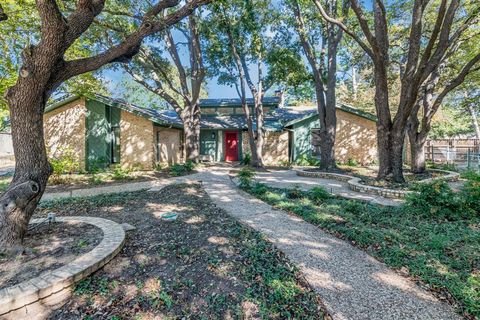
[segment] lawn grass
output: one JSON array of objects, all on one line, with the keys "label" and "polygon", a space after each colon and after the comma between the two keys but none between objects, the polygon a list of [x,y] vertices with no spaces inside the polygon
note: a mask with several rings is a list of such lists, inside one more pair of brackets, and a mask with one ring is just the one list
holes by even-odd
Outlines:
[{"label": "lawn grass", "polygon": [[480,318],[480,215],[453,221],[437,220],[413,213],[405,207],[393,208],[386,208],[359,202],[333,198],[319,189],[315,192],[304,192],[298,189],[290,190],[277,189],[258,184],[246,191],[275,207],[297,215],[309,222],[322,228],[340,238],[346,239],[383,261],[391,267],[421,282],[440,297],[446,299],[455,305],[460,313],[469,318]]},{"label": "lawn grass", "polygon": [[[306,282],[297,268],[279,251],[259,233],[239,223],[214,204],[198,184],[171,185],[158,192],[139,191],[72,199],[63,199],[41,203],[35,216],[43,216],[48,212],[54,212],[58,215],[92,215],[134,225],[138,229],[128,232],[125,246],[117,256],[101,270],[77,284],[72,298],[61,308],[51,315],[51,319],[159,319],[325,319],[319,298]],[[158,215],[166,211],[179,213],[175,222],[163,222]]]}]

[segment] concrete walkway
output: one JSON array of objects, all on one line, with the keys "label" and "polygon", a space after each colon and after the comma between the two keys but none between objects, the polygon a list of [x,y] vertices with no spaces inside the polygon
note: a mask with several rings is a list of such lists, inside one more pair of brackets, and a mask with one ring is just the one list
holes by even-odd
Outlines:
[{"label": "concrete walkway", "polygon": [[277,188],[291,188],[296,185],[303,190],[310,190],[311,188],[320,186],[325,188],[329,192],[333,194],[344,198],[358,200],[386,206],[397,206],[403,203],[403,200],[397,199],[391,199],[371,194],[357,192],[349,189],[347,182],[344,182],[332,179],[328,179],[308,177],[297,176],[295,170],[270,170],[266,172],[257,172],[256,176],[256,180],[269,186]]},{"label": "concrete walkway", "polygon": [[225,168],[209,168],[210,172],[198,173],[195,178],[203,181],[205,190],[217,205],[239,220],[264,234],[299,267],[307,280],[318,293],[334,319],[384,319],[449,319],[462,319],[450,306],[439,301],[428,292],[418,287],[411,281],[399,275],[364,252],[308,223],[296,217],[275,209],[237,189],[229,180]]}]

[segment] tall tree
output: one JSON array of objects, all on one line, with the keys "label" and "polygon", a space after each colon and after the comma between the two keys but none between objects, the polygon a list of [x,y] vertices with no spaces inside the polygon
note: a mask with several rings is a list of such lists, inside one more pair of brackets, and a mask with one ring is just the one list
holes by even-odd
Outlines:
[{"label": "tall tree", "polygon": [[[184,123],[186,159],[197,163],[200,152],[200,123],[201,111],[199,105],[201,92],[205,77],[205,72],[202,53],[200,35],[197,24],[198,16],[190,15],[187,23],[175,26],[175,29],[181,33],[186,43],[189,58],[187,68],[182,61],[179,47],[183,39],[175,41],[171,28],[166,30],[162,36],[170,58],[173,62],[175,70],[171,67],[170,63],[164,55],[164,52],[155,48],[150,48],[153,44],[141,49],[139,55],[134,59],[132,64],[125,66],[125,70],[132,76],[135,81],[143,86],[148,90],[164,99],[177,113]],[[159,46],[157,41],[154,46]]]},{"label": "tall tree", "polygon": [[[163,0],[149,6],[145,12],[139,13],[142,17],[141,21],[134,30],[122,40],[99,53],[90,57],[69,60],[65,58],[68,51],[76,41],[86,33],[105,8],[105,0],[78,0],[73,11],[66,16],[55,0],[37,0],[36,5],[41,24],[37,43],[27,46],[22,53],[22,63],[16,83],[6,91],[6,99],[10,110],[13,146],[16,157],[15,174],[7,190],[0,198],[0,248],[4,251],[20,246],[27,229],[29,221],[43,193],[52,170],[47,158],[43,133],[43,114],[47,101],[54,91],[66,81],[77,76],[97,69],[107,64],[115,62],[127,62],[138,52],[142,42],[145,37],[164,30],[190,14],[199,6],[209,2],[208,0],[192,0],[178,8],[180,0]],[[170,13],[165,14],[166,9],[173,9]]]},{"label": "tall tree", "polygon": [[[476,16],[477,11],[473,10],[465,14],[460,8],[460,0],[442,0],[438,2],[432,2],[428,0],[413,0],[407,3],[412,11],[410,20],[406,23],[403,18],[396,21],[388,17],[388,9],[382,0],[376,0],[372,1],[373,8],[371,14],[373,21],[369,21],[363,7],[358,0],[350,0],[353,11],[360,28],[362,36],[358,35],[353,28],[348,26],[341,21],[329,16],[320,0],[313,0],[325,20],[342,28],[349,36],[353,38],[371,59],[374,67],[375,97],[375,106],[378,119],[377,126],[377,137],[379,160],[379,166],[378,179],[391,179],[398,182],[403,182],[403,149],[408,120],[414,110],[422,84],[435,72],[452,46],[455,39],[465,32],[465,24]],[[394,117],[390,105],[388,80],[389,70],[397,68],[401,75],[401,86],[399,100]],[[390,34],[389,24],[401,27],[408,35],[404,40],[401,47],[406,48],[403,52],[400,61],[392,61],[391,57],[392,51],[391,42],[398,40]],[[424,24],[426,13],[434,15],[433,29],[426,28]],[[452,28],[457,21],[461,21],[456,28]]]},{"label": "tall tree", "polygon": [[[273,83],[264,81],[268,78],[264,69],[267,61],[269,43],[268,27],[272,17],[269,0],[239,0],[237,1],[216,1],[212,7],[211,17],[208,21],[210,29],[208,39],[210,46],[210,60],[221,80],[235,85],[245,114],[252,157],[252,164],[259,167],[263,167],[264,124],[263,97]],[[247,87],[254,100],[253,115],[247,103]],[[233,71],[235,76],[231,76]]]},{"label": "tall tree", "polygon": [[[313,75],[315,87],[316,100],[320,126],[320,169],[331,169],[336,167],[335,156],[336,116],[336,93],[337,71],[337,60],[338,48],[343,35],[343,30],[335,24],[328,24],[316,23],[316,27],[320,29],[315,31],[320,33],[320,44],[314,43],[315,37],[312,36],[312,26],[307,24],[303,11],[308,10],[310,6],[305,1],[297,0],[290,0],[289,2],[295,17],[295,25],[299,38]],[[329,16],[336,18],[347,15],[349,1],[345,0],[341,9],[341,14],[338,13],[339,9],[339,5],[337,0],[326,0],[326,4]],[[318,47],[320,52],[316,51]],[[309,19],[310,22],[314,19]]]}]

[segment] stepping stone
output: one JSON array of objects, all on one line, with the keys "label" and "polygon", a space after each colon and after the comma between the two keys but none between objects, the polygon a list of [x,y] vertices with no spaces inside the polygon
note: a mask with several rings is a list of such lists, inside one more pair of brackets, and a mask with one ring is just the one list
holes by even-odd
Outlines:
[{"label": "stepping stone", "polygon": [[129,231],[136,230],[136,227],[130,224],[126,223],[122,223],[121,225],[124,230],[125,231]]}]

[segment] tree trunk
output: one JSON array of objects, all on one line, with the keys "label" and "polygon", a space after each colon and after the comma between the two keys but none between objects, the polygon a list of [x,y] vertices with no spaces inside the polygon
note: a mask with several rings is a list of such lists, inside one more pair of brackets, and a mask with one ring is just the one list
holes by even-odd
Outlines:
[{"label": "tree trunk", "polygon": [[480,127],[479,125],[477,116],[472,103],[468,103],[468,107],[469,113],[470,113],[472,118],[472,122],[474,127],[477,139],[479,139],[480,141]]},{"label": "tree trunk", "polygon": [[184,109],[184,121],[185,143],[185,151],[186,161],[191,161],[198,164],[200,152],[200,109],[197,103],[196,105],[192,106],[186,106]]},{"label": "tree trunk", "polygon": [[28,224],[40,199],[44,192],[52,170],[47,158],[43,130],[43,114],[46,98],[32,89],[30,93],[23,90],[17,90],[6,98],[9,104],[11,118],[12,138],[16,162],[15,172],[12,182],[7,190],[0,198],[0,251],[15,251],[22,246],[23,239],[28,228]]},{"label": "tree trunk", "polygon": [[256,128],[257,126],[256,133],[257,133],[256,138],[255,149],[256,147],[256,154],[257,160],[252,164],[256,167],[263,167],[264,165],[263,157],[264,135],[264,131],[263,126],[264,120],[263,107],[261,104],[255,106],[256,120]]}]

